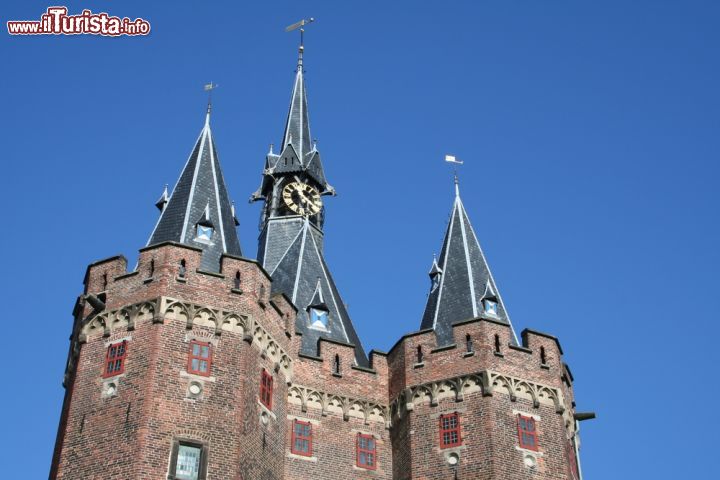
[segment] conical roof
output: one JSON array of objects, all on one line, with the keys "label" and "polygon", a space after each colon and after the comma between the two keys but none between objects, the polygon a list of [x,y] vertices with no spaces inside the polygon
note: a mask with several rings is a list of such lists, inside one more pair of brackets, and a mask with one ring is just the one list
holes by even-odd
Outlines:
[{"label": "conical roof", "polygon": [[201,269],[216,272],[220,270],[220,256],[225,253],[241,257],[241,250],[236,228],[234,212],[227,191],[210,127],[210,113],[208,108],[205,123],[196,143],[169,198],[166,191],[158,202],[161,214],[148,242],[148,246],[169,241],[180,243],[203,249]]},{"label": "conical roof", "polygon": [[434,261],[430,273],[432,283],[421,324],[421,329],[434,329],[440,346],[454,343],[452,327],[453,323],[479,317],[485,317],[512,326],[504,304],[499,294],[489,267],[461,199],[458,187],[456,194],[439,261]]}]

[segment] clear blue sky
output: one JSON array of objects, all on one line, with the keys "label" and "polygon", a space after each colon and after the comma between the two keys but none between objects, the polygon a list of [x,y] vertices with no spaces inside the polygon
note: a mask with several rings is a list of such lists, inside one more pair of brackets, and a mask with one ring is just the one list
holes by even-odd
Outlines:
[{"label": "clear blue sky", "polygon": [[[466,160],[460,176],[463,197],[517,330],[532,328],[558,335],[574,375],[578,409],[597,411],[599,419],[583,424],[583,464],[587,479],[636,478],[706,478],[715,469],[718,315],[720,135],[720,4],[716,1],[681,0],[364,2],[140,2],[67,2],[72,14],[86,8],[151,21],[153,32],[147,38],[17,37],[0,33],[3,165],[0,196],[6,233],[1,236],[5,391],[0,397],[4,478],[46,478],[63,396],[61,382],[72,319],[71,312],[87,263],[122,252],[133,264],[158,215],[153,205],[165,183],[174,183],[202,126],[206,98],[201,86],[212,80],[221,86],[216,92],[213,127],[230,195],[237,200],[241,243],[246,256],[255,256],[259,205],[245,203],[258,184],[267,144],[280,141],[292,83],[297,38],[282,29],[305,15],[318,18],[307,34],[306,70],[313,135],[318,138],[328,177],[340,195],[327,201],[326,254],[365,347],[386,350],[402,335],[418,328],[429,283],[427,275],[433,253],[439,250],[452,200],[451,172],[441,158],[451,152]],[[39,17],[50,2],[3,1],[1,22]]]}]

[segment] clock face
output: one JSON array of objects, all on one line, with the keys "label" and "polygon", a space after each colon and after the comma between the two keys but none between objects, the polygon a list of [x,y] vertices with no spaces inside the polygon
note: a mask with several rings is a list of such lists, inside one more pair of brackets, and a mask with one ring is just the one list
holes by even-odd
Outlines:
[{"label": "clock face", "polygon": [[314,215],[318,213],[322,207],[322,203],[319,192],[313,187],[307,184],[300,182],[291,182],[284,187],[282,193],[283,199],[286,205],[294,212],[300,215]]}]

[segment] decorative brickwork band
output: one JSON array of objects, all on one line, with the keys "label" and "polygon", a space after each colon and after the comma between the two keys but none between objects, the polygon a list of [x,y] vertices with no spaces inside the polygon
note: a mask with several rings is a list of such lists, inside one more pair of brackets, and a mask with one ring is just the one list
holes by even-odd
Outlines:
[{"label": "decorative brickwork band", "polygon": [[138,322],[163,323],[165,319],[184,322],[188,329],[198,326],[210,328],[217,337],[224,331],[236,332],[260,351],[262,355],[274,363],[276,371],[282,371],[289,385],[292,377],[292,360],[276,340],[268,333],[266,329],[250,316],[195,304],[167,297],[160,298],[101,313],[88,319],[81,328],[78,337],[78,343],[85,343],[88,339],[102,332],[102,336],[106,337],[121,329],[133,330]]},{"label": "decorative brickwork band", "polygon": [[484,370],[473,374],[464,375],[438,381],[430,382],[407,388],[391,403],[390,410],[393,416],[401,417],[406,412],[414,410],[415,404],[427,402],[432,406],[437,406],[441,398],[452,398],[458,402],[462,402],[466,394],[477,392],[481,392],[483,396],[490,396],[497,392],[509,395],[512,402],[520,398],[531,401],[534,407],[538,408],[540,404],[553,405],[557,414],[563,414],[566,410],[563,399],[562,393],[559,389],[488,370]]},{"label": "decorative brickwork band", "polygon": [[341,395],[327,393],[316,389],[295,384],[288,389],[288,400],[290,404],[300,405],[302,411],[306,412],[308,407],[320,410],[323,417],[329,414],[341,415],[346,422],[352,417],[362,419],[366,426],[373,422],[382,422],[387,429],[391,427],[388,407],[371,401],[353,398]]}]

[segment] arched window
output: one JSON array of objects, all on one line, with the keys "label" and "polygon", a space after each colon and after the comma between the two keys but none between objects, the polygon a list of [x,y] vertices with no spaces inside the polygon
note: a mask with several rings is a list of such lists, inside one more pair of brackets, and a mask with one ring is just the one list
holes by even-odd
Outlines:
[{"label": "arched window", "polygon": [[416,363],[421,364],[419,363],[423,363],[423,353],[422,346],[418,346],[417,348],[416,359]]},{"label": "arched window", "polygon": [[151,261],[149,267],[149,274],[148,278],[152,278],[154,276],[155,264],[154,259],[151,259]]},{"label": "arched window", "polygon": [[540,348],[540,356],[542,366],[547,364],[546,360],[546,354],[545,349],[542,345]]},{"label": "arched window", "polygon": [[107,273],[104,273],[102,277],[103,285],[102,291],[103,290],[104,292],[107,288],[108,282],[107,277]]},{"label": "arched window", "polygon": [[187,270],[186,267],[186,262],[183,258],[180,262],[178,272],[178,276],[182,278],[184,278],[186,275]]},{"label": "arched window", "polygon": [[501,353],[500,348],[500,339],[499,335],[495,334],[494,339],[494,343],[495,353]]},{"label": "arched window", "polygon": [[466,351],[469,353],[474,351],[473,348],[473,342],[472,338],[470,334],[467,334],[466,337]]},{"label": "arched window", "polygon": [[241,276],[239,271],[237,271],[234,280],[234,288],[239,290],[240,288],[241,280]]}]

